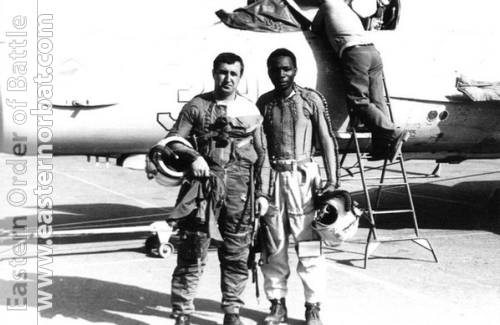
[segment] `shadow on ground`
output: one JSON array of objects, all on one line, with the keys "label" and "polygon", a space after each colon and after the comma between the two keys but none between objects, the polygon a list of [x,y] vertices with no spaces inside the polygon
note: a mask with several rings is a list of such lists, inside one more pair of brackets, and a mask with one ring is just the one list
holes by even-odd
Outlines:
[{"label": "shadow on ground", "polygon": [[[143,321],[137,319],[132,315],[151,316],[165,318],[170,318],[171,311],[170,306],[170,295],[133,286],[85,278],[56,276],[52,278],[53,284],[47,287],[47,292],[53,293],[53,307],[40,312],[40,316],[44,318],[53,318],[59,315],[69,318],[78,319],[83,319],[90,322],[103,322],[124,325],[149,325]],[[223,315],[221,310],[219,301],[204,299],[195,299],[196,308],[200,316],[193,316],[193,323],[204,325],[215,325],[222,322]],[[258,323],[265,317],[266,313],[245,309],[241,311],[242,317],[251,319]],[[221,314],[218,322],[201,318],[203,312]],[[295,325],[303,324],[301,320],[291,319],[288,324]],[[165,288],[166,293],[171,288]]]},{"label": "shadow on ground", "polygon": [[[451,187],[433,183],[426,183],[412,184],[411,190],[419,227],[421,229],[466,230],[485,230],[500,234],[500,212],[492,208],[492,194],[495,189],[500,187],[500,181],[482,181],[480,182],[463,182]],[[409,207],[404,187],[393,187],[382,193],[381,208],[396,209]],[[413,228],[411,213],[406,215],[380,215],[376,217],[377,229],[390,229]],[[355,200],[359,202],[360,208],[366,208],[366,203],[363,193],[360,191],[353,193]],[[368,227],[368,222],[362,222],[360,227]],[[375,189],[369,194],[375,199]],[[372,207],[375,202],[372,198]]]}]

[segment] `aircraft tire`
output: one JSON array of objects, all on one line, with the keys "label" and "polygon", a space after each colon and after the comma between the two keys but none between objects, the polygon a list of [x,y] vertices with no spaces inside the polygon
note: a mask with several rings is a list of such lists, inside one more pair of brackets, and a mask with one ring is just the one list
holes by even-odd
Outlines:
[{"label": "aircraft tire", "polygon": [[158,253],[162,258],[166,258],[173,254],[174,248],[172,244],[168,243],[162,243],[158,249]]},{"label": "aircraft tire", "polygon": [[158,248],[159,244],[158,234],[153,234],[146,239],[145,244],[145,248],[149,251],[151,251],[157,248]]}]

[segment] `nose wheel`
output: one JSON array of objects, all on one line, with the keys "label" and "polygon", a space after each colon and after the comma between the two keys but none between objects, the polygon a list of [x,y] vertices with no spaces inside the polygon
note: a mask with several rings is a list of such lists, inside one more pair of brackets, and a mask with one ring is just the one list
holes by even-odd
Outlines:
[{"label": "nose wheel", "polygon": [[154,233],[147,238],[145,242],[145,247],[148,251],[152,253],[156,253],[163,258],[166,258],[173,254],[174,250],[174,246],[168,242],[172,234],[172,228],[164,221],[159,222],[154,222],[151,226],[154,232]]},{"label": "nose wheel", "polygon": [[161,243],[158,249],[158,253],[162,258],[166,258],[170,256],[174,252],[174,248],[172,244],[168,243]]}]

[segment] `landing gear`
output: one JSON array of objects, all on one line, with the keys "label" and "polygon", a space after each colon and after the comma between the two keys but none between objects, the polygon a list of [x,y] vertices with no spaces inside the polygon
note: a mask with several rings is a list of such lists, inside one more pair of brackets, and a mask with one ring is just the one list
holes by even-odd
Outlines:
[{"label": "landing gear", "polygon": [[155,234],[153,234],[148,237],[145,242],[145,248],[149,251],[151,251],[158,248],[159,244],[158,236]]},{"label": "landing gear", "polygon": [[168,225],[165,221],[160,221],[152,224],[151,226],[154,232],[153,234],[146,239],[145,243],[145,247],[148,251],[152,253],[156,253],[163,258],[166,258],[173,254],[174,250],[174,247],[169,241],[173,231],[172,227]]},{"label": "landing gear", "polygon": [[441,175],[441,164],[439,163],[438,162],[435,168],[432,173],[427,176],[431,177],[440,177]]},{"label": "landing gear", "polygon": [[174,250],[174,246],[172,244],[168,243],[161,243],[158,249],[158,253],[161,257],[166,258],[172,254],[173,254]]}]

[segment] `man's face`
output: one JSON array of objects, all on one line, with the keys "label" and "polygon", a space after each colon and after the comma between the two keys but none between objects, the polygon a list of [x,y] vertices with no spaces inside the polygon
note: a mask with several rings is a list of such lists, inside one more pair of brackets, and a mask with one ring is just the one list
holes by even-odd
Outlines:
[{"label": "man's face", "polygon": [[233,95],[236,91],[241,78],[241,66],[240,62],[235,62],[234,64],[220,63],[218,64],[217,68],[213,70],[214,86],[214,92],[218,95],[224,99]]},{"label": "man's face", "polygon": [[297,70],[293,64],[292,59],[286,56],[280,56],[271,60],[270,65],[268,68],[268,74],[276,90],[281,91],[285,91],[292,88],[296,74]]}]

